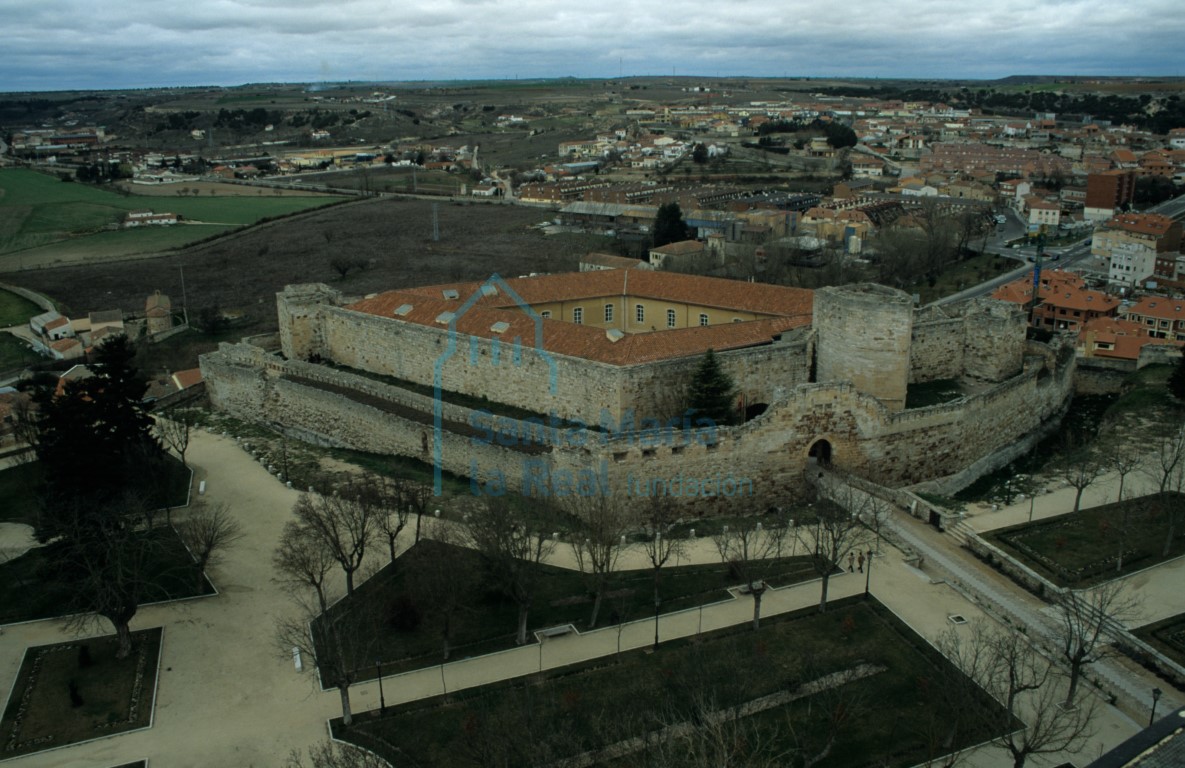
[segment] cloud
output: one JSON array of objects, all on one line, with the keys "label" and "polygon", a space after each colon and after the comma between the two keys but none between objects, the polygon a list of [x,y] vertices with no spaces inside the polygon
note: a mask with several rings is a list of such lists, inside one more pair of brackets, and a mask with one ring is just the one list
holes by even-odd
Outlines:
[{"label": "cloud", "polygon": [[5,90],[83,87],[125,87],[339,79],[429,79],[571,76],[602,77],[624,74],[821,75],[992,78],[1020,73],[1081,74],[1184,74],[1179,49],[1185,23],[1174,2],[1146,0],[1125,4],[1099,0],[988,0],[972,5],[941,0],[852,0],[842,5],[830,3],[680,0],[664,3],[626,1],[598,6],[566,0],[411,0],[395,3],[378,0],[213,0],[181,4],[156,0],[0,0],[4,29]]}]

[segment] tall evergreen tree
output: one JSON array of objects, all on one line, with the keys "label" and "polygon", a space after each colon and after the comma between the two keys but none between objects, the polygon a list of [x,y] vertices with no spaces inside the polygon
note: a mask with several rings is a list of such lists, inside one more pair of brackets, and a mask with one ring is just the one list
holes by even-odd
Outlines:
[{"label": "tall evergreen tree", "polygon": [[132,363],[136,351],[125,336],[118,336],[97,347],[91,367],[92,377],[69,382],[61,393],[45,390],[39,394],[40,415],[38,421],[37,454],[49,479],[42,491],[42,510],[38,535],[44,541],[61,534],[55,519],[62,512],[73,518],[77,509],[88,508],[96,514],[117,514],[117,501],[136,491],[150,487],[164,453],[152,432],[152,422],[141,400],[146,387]]},{"label": "tall evergreen tree", "polygon": [[708,349],[693,376],[689,388],[689,407],[696,411],[695,418],[709,417],[717,424],[728,424],[735,420],[733,401],[735,389],[733,381],[721,367],[712,349]]},{"label": "tall evergreen tree", "polygon": [[125,658],[131,651],[130,623],[141,601],[166,597],[152,575],[161,543],[151,529],[152,510],[161,506],[163,451],[151,432],[151,421],[141,401],[145,386],[133,365],[134,347],[121,335],[100,346],[91,367],[93,377],[69,383],[60,393],[45,389],[39,395],[36,448],[46,479],[41,490],[37,537],[48,544],[46,554],[59,581],[70,586],[75,627],[84,627],[98,615],[110,621],[119,639],[118,657]]},{"label": "tall evergreen tree", "polygon": [[659,207],[656,216],[653,228],[653,247],[657,248],[670,243],[682,241],[688,239],[688,229],[683,217],[680,206],[675,202],[670,202]]}]

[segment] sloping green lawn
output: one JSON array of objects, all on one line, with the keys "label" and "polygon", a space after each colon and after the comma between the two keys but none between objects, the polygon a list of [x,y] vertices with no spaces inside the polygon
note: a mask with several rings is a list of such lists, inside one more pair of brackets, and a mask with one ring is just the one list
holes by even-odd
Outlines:
[{"label": "sloping green lawn", "polygon": [[5,327],[24,324],[31,318],[43,312],[39,306],[24,298],[8,291],[0,290],[0,327]]}]

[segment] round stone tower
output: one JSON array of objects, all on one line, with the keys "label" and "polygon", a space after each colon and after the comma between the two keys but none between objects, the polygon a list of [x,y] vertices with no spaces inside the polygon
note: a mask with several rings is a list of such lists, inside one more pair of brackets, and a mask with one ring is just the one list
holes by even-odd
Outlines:
[{"label": "round stone tower", "polygon": [[816,380],[821,383],[850,382],[859,390],[880,400],[891,410],[904,409],[910,368],[910,349],[912,332],[913,310],[911,296],[901,291],[874,284],[857,284],[817,289],[814,297],[813,326],[816,333]]}]

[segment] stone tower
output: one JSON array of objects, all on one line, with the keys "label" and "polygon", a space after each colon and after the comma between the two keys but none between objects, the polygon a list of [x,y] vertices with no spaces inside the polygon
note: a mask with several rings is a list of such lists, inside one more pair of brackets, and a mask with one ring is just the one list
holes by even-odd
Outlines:
[{"label": "stone tower", "polygon": [[913,315],[912,301],[909,295],[899,290],[873,284],[858,284],[818,289],[814,298],[813,324],[816,334],[816,379],[821,383],[851,382],[859,391],[877,398],[888,408],[893,411],[904,409],[910,369],[910,351]]}]

